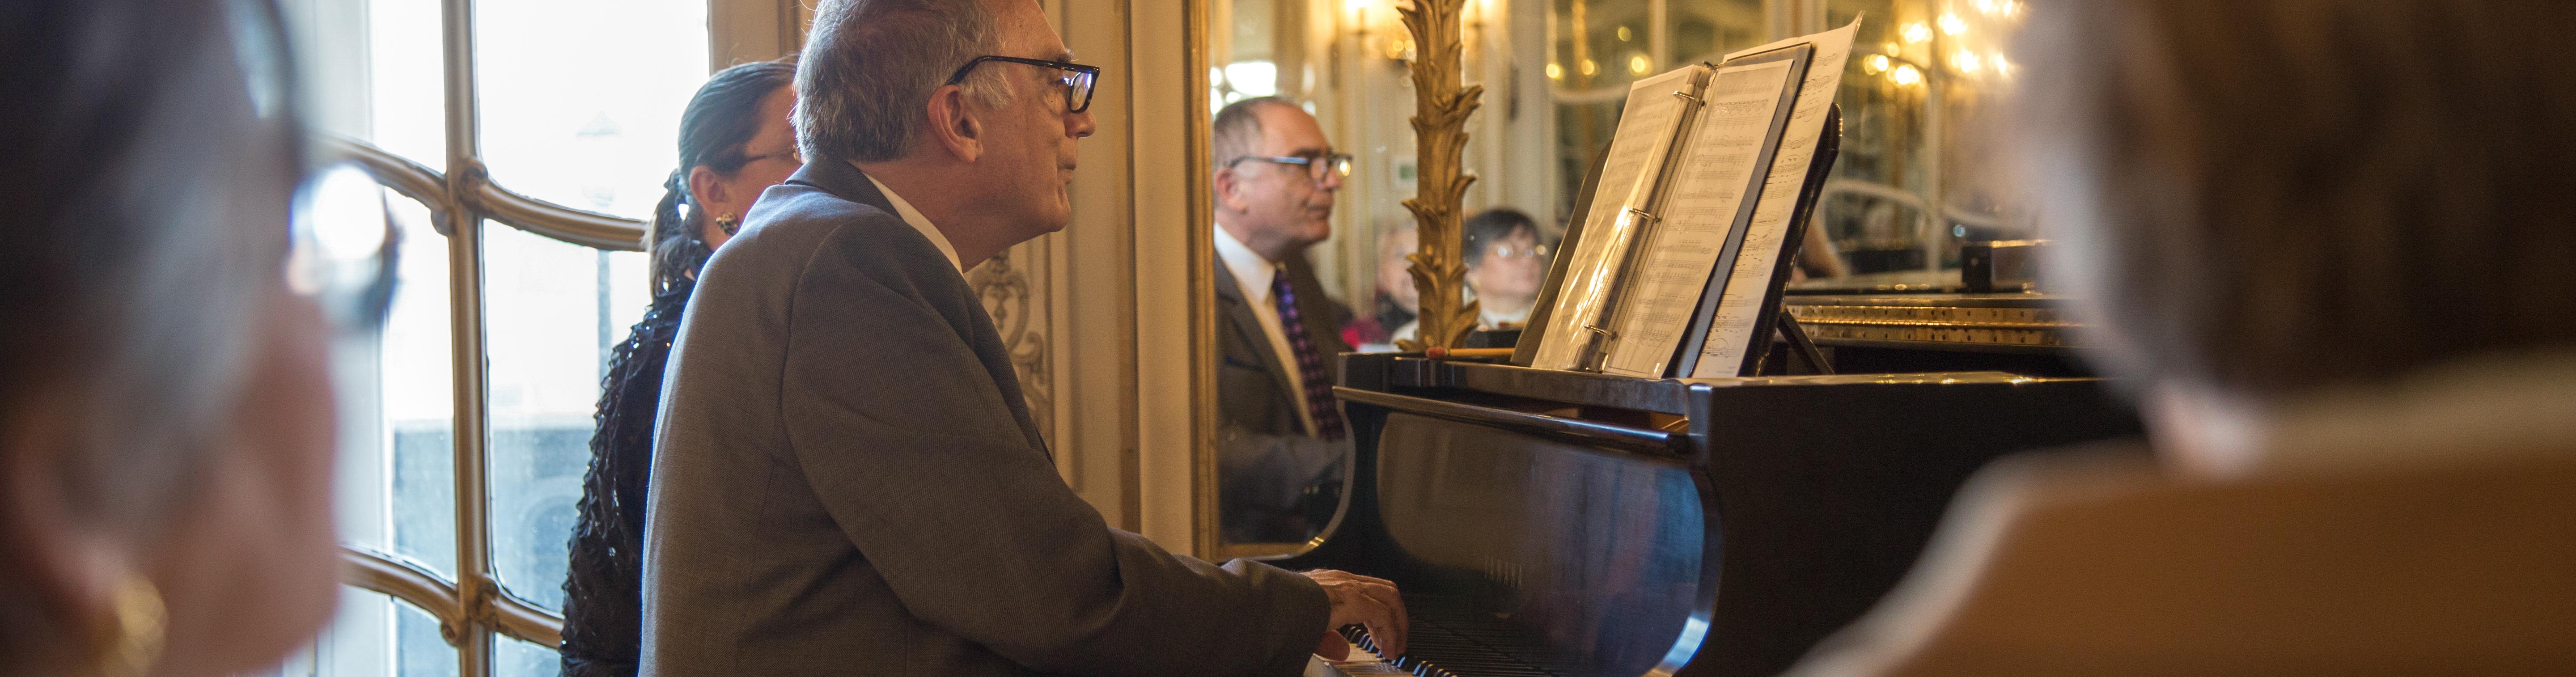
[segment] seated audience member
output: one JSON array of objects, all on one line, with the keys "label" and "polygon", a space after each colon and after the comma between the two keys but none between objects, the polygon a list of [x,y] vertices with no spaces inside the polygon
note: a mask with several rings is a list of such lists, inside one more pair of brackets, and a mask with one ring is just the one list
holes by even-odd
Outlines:
[{"label": "seated audience member", "polygon": [[1221,566],[1168,552],[1145,537],[1115,529],[1064,483],[1030,414],[1000,336],[962,273],[1016,244],[1064,228],[1072,210],[1064,188],[1095,123],[1088,111],[1098,68],[1077,64],[1034,0],[825,0],[797,68],[797,133],[808,164],[754,205],[740,233],[704,267],[672,353],[656,445],[646,526],[644,674],[653,677],[847,675],[1299,675],[1313,652],[1348,650],[1334,629],[1361,622],[1401,648],[1406,628],[1401,599],[1391,583],[1335,571],[1290,572],[1242,559]]},{"label": "seated audience member", "polygon": [[1409,272],[1410,261],[1404,257],[1416,251],[1418,241],[1415,229],[1408,223],[1383,230],[1379,241],[1373,314],[1354,323],[1346,331],[1345,341],[1363,351],[1382,352],[1395,350],[1393,343],[1397,338],[1412,338],[1418,328],[1419,296]]},{"label": "seated audience member", "polygon": [[1222,537],[1236,542],[1293,542],[1305,540],[1331,513],[1320,487],[1339,487],[1348,431],[1331,391],[1339,354],[1351,351],[1340,335],[1348,312],[1326,295],[1304,252],[1332,235],[1331,211],[1350,159],[1336,152],[1313,117],[1287,100],[1260,96],[1221,108],[1211,123],[1214,206],[1215,293],[1217,308],[1219,501]]},{"label": "seated audience member", "polygon": [[[355,333],[382,317],[386,249],[325,249],[290,234],[289,213],[306,150],[277,7],[261,0],[11,0],[0,18],[0,201],[0,290],[0,432],[0,674],[43,676],[223,675],[261,673],[309,641],[333,612],[338,570],[330,486],[336,423],[327,366],[328,316]],[[347,243],[384,235],[382,220],[361,227]]]},{"label": "seated audience member", "polygon": [[627,340],[614,349],[596,418],[598,429],[591,441],[592,454],[571,547],[560,655],[567,677],[633,677],[637,672],[640,632],[643,526],[654,426],[668,354],[703,263],[737,231],[743,216],[762,191],[783,181],[801,166],[792,125],[794,62],[790,59],[742,64],[720,71],[698,90],[683,113],[679,136],[680,169],[674,170],[649,228],[653,303]]},{"label": "seated audience member", "polygon": [[1479,306],[1481,330],[1516,328],[1526,323],[1544,283],[1550,263],[1551,248],[1544,243],[1536,223],[1526,214],[1507,208],[1495,208],[1479,213],[1465,221],[1463,259],[1468,269],[1466,280]]},{"label": "seated audience member", "polygon": [[2063,257],[2050,263],[2090,324],[2095,357],[2141,397],[2157,462],[2056,457],[2004,463],[1970,486],[1914,575],[1874,613],[1811,656],[1799,675],[2563,675],[2576,661],[2576,244],[2576,71],[2551,67],[2576,5],[2445,0],[2262,3],[2078,0],[2034,8],[2017,61],[2026,65],[2016,106],[2025,172]]}]

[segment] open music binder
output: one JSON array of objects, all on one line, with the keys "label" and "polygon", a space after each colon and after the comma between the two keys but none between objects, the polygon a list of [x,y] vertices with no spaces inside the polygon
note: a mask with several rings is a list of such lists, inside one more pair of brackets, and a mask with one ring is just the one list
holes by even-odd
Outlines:
[{"label": "open music binder", "polygon": [[1587,186],[1513,362],[1528,366],[1652,378],[1735,376],[1755,369],[1767,348],[1788,266],[1838,144],[1839,119],[1832,102],[1858,20],[1843,28],[1735,53],[1717,64],[1691,65],[1633,83],[1611,146]]}]

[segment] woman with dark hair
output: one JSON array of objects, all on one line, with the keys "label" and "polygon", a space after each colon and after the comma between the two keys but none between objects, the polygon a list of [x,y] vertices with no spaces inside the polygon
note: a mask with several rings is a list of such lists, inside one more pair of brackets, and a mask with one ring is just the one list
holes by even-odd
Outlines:
[{"label": "woman with dark hair", "polygon": [[331,494],[334,406],[326,365],[329,317],[363,323],[380,317],[382,295],[339,288],[382,279],[384,249],[336,236],[324,252],[307,228],[289,230],[290,205],[303,172],[303,146],[278,10],[266,0],[11,0],[0,8],[0,168],[0,307],[0,594],[0,675],[225,675],[266,669],[309,640],[329,617],[337,589]]},{"label": "woman with dark hair", "polygon": [[794,57],[739,65],[717,73],[695,94],[681,118],[679,168],[672,173],[648,234],[654,299],[649,311],[614,352],[603,386],[579,516],[571,545],[561,656],[566,677],[632,677],[638,673],[645,498],[664,366],[701,266],[739,229],[743,215],[764,189],[787,180],[802,165],[790,119],[794,102]]},{"label": "woman with dark hair", "polygon": [[1547,276],[1550,249],[1534,220],[1520,211],[1507,208],[1493,208],[1477,214],[1464,222],[1464,262],[1468,269],[1466,279],[1479,304],[1480,328],[1489,330],[1514,328],[1526,323]]}]

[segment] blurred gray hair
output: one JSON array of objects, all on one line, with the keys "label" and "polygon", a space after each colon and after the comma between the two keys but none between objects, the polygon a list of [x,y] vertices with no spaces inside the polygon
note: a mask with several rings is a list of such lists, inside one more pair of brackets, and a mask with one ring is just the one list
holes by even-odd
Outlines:
[{"label": "blurred gray hair", "polygon": [[1250,154],[1259,145],[1264,129],[1258,115],[1261,109],[1272,106],[1286,107],[1303,112],[1304,109],[1284,98],[1273,96],[1263,96],[1241,100],[1225,106],[1215,115],[1211,125],[1211,166],[1213,170],[1224,170],[1232,162]]},{"label": "blurred gray hair", "polygon": [[[877,162],[901,158],[927,124],[928,99],[956,69],[976,57],[999,51],[998,19],[986,0],[826,0],[819,9],[797,73],[798,98],[795,115],[800,150],[810,160]],[[962,85],[970,101],[987,108],[998,107],[1011,99],[1009,84],[991,69],[979,69]]]}]

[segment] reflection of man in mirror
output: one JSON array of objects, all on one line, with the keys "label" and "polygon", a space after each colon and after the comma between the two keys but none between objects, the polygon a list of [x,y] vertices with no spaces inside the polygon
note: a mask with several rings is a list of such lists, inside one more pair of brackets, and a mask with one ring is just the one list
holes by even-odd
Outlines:
[{"label": "reflection of man in mirror", "polygon": [[1495,208],[1479,213],[1465,221],[1463,260],[1468,268],[1466,279],[1479,304],[1480,328],[1489,330],[1515,328],[1525,323],[1544,283],[1550,263],[1550,247],[1542,241],[1542,235],[1536,223],[1523,212],[1507,208]]},{"label": "reflection of man in mirror", "polygon": [[1334,197],[1349,168],[1349,157],[1336,153],[1312,116],[1284,99],[1263,96],[1228,105],[1216,115],[1211,128],[1213,174],[1219,362],[1218,391],[1221,528],[1225,539],[1238,542],[1292,542],[1306,540],[1333,511],[1348,434],[1331,390],[1337,355],[1350,349],[1341,335],[1348,311],[1326,296],[1303,252],[1330,236]]}]

